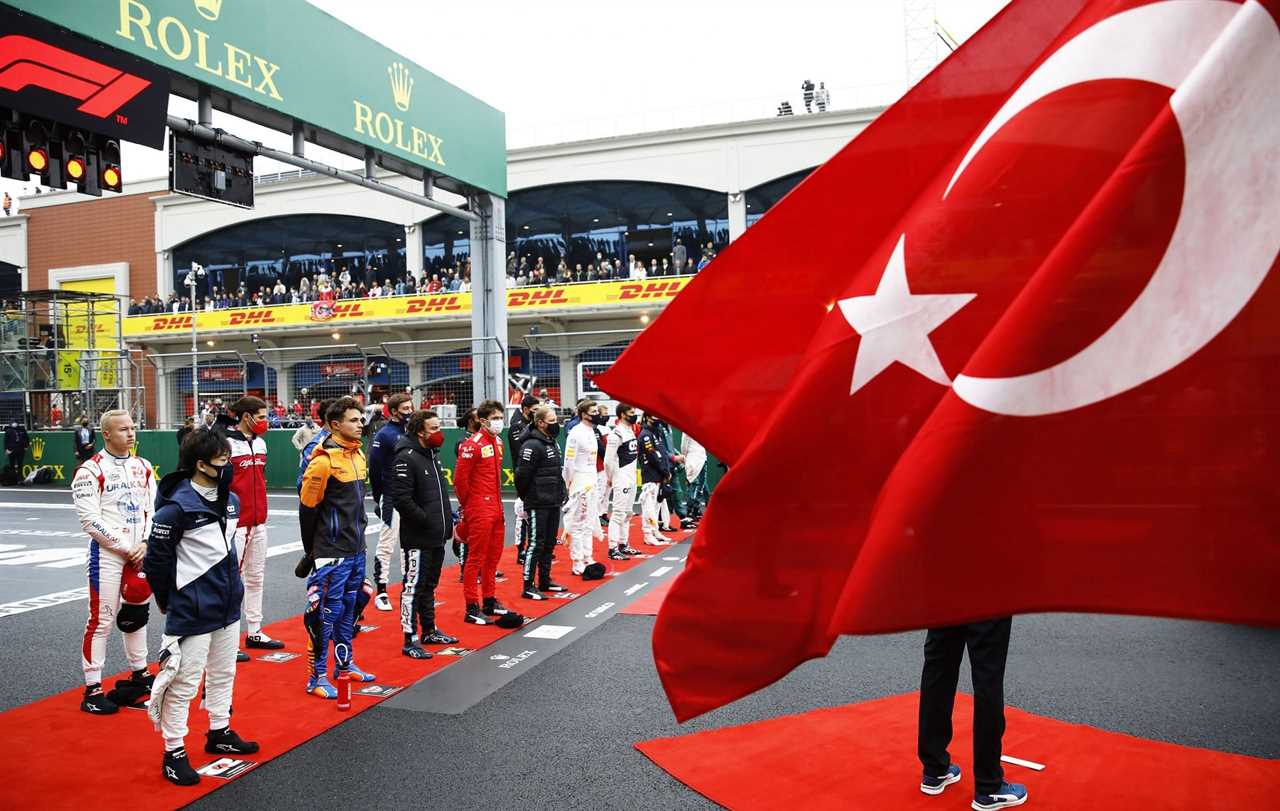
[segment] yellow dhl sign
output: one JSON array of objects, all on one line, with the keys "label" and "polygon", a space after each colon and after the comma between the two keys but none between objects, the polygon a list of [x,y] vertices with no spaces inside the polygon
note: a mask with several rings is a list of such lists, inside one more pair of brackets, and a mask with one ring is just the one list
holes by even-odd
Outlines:
[{"label": "yellow dhl sign", "polygon": [[[246,329],[258,330],[289,326],[422,319],[467,315],[471,310],[471,293],[437,293],[370,299],[342,299],[330,303],[318,302],[180,313],[139,315],[125,318],[123,331],[126,338],[190,332],[194,318],[196,329],[207,332]],[[507,306],[510,311],[573,309],[615,304],[630,305],[665,302],[679,293],[691,280],[687,277],[630,282],[604,282],[589,284],[516,288],[507,291]]]}]

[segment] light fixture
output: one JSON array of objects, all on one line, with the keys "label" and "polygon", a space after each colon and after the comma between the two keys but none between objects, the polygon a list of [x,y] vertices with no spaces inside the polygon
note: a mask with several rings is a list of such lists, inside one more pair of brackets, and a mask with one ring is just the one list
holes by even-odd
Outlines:
[{"label": "light fixture", "polygon": [[673,213],[674,212],[667,212],[666,215],[667,216],[669,217],[674,216]]},{"label": "light fixture", "polygon": [[85,176],[86,170],[86,166],[84,160],[77,156],[69,159],[66,164],[65,171],[67,178],[75,182],[79,182]]},{"label": "light fixture", "polygon": [[215,346],[215,341],[213,340],[209,340],[206,342],[207,346],[211,348]]},{"label": "light fixture", "polygon": [[600,221],[599,218],[593,218],[592,222],[594,223],[598,223]]},{"label": "light fixture", "polygon": [[522,226],[523,230],[529,230],[530,226],[529,225],[526,225]]},{"label": "light fixture", "polygon": [[650,242],[646,244],[648,244],[648,247],[654,247],[654,243]]},{"label": "light fixture", "polygon": [[646,313],[641,315],[639,320],[643,324],[648,324],[650,320],[650,316]]},{"label": "light fixture", "polygon": [[461,230],[460,230],[456,232],[459,235],[463,235],[464,232]]},{"label": "light fixture", "polygon": [[332,339],[336,341],[340,339],[340,333],[335,331],[331,335]]}]

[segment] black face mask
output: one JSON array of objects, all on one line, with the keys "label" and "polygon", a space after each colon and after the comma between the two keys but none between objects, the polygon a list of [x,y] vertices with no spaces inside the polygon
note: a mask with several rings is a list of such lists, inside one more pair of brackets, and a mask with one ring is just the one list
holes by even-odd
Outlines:
[{"label": "black face mask", "polygon": [[634,414],[630,414],[624,418],[627,423],[634,425],[637,421],[637,416]]},{"label": "black face mask", "polygon": [[545,433],[552,438],[556,438],[560,433],[561,429],[561,425],[558,423],[550,423],[545,425]]},{"label": "black face mask", "polygon": [[229,486],[232,480],[233,473],[230,462],[219,466],[206,462],[206,466],[215,470],[218,473],[213,477],[216,481],[217,485],[220,489]]},{"label": "black face mask", "polygon": [[597,426],[606,426],[608,419],[607,415],[600,415],[598,414],[590,417],[592,423]]}]

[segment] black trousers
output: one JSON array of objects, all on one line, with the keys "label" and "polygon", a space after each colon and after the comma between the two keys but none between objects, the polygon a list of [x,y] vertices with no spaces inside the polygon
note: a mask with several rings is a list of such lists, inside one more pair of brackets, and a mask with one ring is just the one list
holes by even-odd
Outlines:
[{"label": "black trousers", "polygon": [[560,518],[560,508],[536,508],[528,510],[530,526],[530,545],[526,553],[523,574],[524,582],[527,586],[534,583],[534,577],[536,573],[538,588],[546,588],[551,582],[551,570],[552,560]]},{"label": "black trousers", "polygon": [[969,652],[974,693],[973,742],[973,767],[975,792],[989,795],[998,790],[1003,781],[1003,770],[1000,763],[1004,728],[1004,674],[1011,631],[1011,617],[989,621],[929,630],[926,638],[920,696],[918,754],[927,775],[942,776],[951,764],[948,748],[952,737],[952,714],[960,667],[966,646]]},{"label": "black trousers", "polygon": [[438,584],[444,559],[444,548],[442,546],[429,549],[402,549],[403,589],[400,600],[400,611],[402,630],[406,634],[415,634],[415,619],[421,634],[428,634],[435,629],[435,591]]}]

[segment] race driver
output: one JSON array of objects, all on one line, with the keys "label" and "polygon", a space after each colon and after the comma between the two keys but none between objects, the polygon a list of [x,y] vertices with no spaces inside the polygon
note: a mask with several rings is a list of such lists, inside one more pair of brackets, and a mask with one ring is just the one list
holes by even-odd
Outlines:
[{"label": "race driver", "polygon": [[630,546],[629,535],[637,491],[637,471],[638,443],[635,430],[637,420],[636,409],[620,402],[616,408],[616,422],[608,432],[605,457],[606,471],[611,483],[608,537],[610,559],[621,560],[641,553]]},{"label": "race driver", "polygon": [[594,534],[599,531],[596,504],[598,441],[595,420],[599,413],[598,403],[588,400],[578,402],[577,411],[578,421],[569,432],[565,449],[562,474],[568,489],[569,497],[565,515],[565,532],[569,537],[570,555],[573,575],[581,575],[586,567],[594,563],[592,546]]},{"label": "race driver", "polygon": [[[286,647],[282,641],[271,638],[261,631],[265,567],[268,544],[266,526],[268,507],[265,476],[267,453],[265,435],[269,427],[267,402],[255,396],[244,396],[231,405],[230,411],[237,421],[234,427],[226,432],[230,450],[231,490],[239,500],[240,512],[238,540],[241,545],[237,552],[244,588],[243,611],[246,633],[245,647],[257,649],[280,649]],[[238,661],[247,661],[249,657],[238,653]]]},{"label": "race driver", "polygon": [[476,414],[480,428],[460,444],[455,472],[455,490],[464,515],[467,529],[467,548],[463,571],[465,605],[464,622],[481,625],[490,624],[489,618],[507,613],[507,609],[498,602],[495,596],[495,574],[504,543],[505,521],[500,490],[503,461],[503,445],[501,436],[504,426],[502,405],[493,399],[479,403]]},{"label": "race driver", "polygon": [[[130,414],[123,410],[108,410],[102,415],[99,427],[105,446],[77,468],[72,481],[72,497],[81,525],[90,537],[88,566],[89,612],[82,643],[82,664],[86,687],[80,710],[92,714],[113,714],[119,709],[102,691],[101,684],[107,637],[120,609],[122,577],[127,566],[139,570],[144,557],[158,487],[151,462],[131,454],[135,439],[135,427]],[[154,678],[147,672],[147,643],[145,625],[122,635],[126,657],[132,672],[131,680],[149,688]]]},{"label": "race driver", "polygon": [[373,588],[365,583],[367,517],[364,506],[367,466],[362,452],[363,410],[355,398],[343,397],[334,401],[324,416],[330,435],[314,452],[304,474],[299,496],[301,539],[310,567],[305,564],[297,571],[301,577],[309,567],[307,603],[303,619],[308,638],[308,656],[311,666],[306,692],[325,699],[336,699],[338,694],[327,673],[328,651],[332,641],[335,661],[334,680],[347,676],[354,681],[367,682],[375,680],[373,674],[363,672],[354,662],[353,646],[356,620],[371,597]]}]

